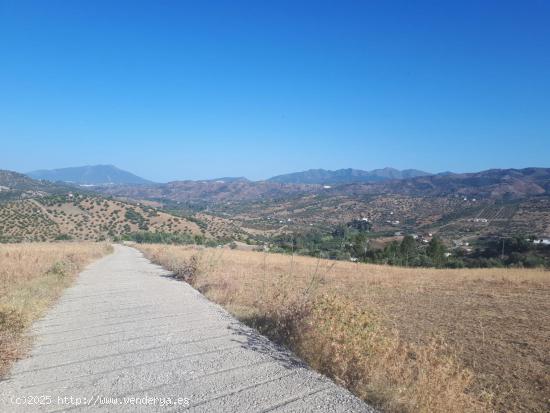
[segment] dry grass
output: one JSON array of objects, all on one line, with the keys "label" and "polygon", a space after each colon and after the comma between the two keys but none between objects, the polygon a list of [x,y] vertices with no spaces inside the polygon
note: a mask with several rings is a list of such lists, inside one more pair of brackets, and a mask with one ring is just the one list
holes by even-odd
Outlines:
[{"label": "dry grass", "polygon": [[199,267],[191,282],[211,299],[223,305],[239,318],[287,345],[315,368],[332,377],[362,397],[386,411],[401,412],[527,411],[544,412],[549,410],[550,380],[550,273],[540,270],[501,269],[455,270],[414,269],[331,261],[254,252],[169,246],[141,245],[141,249],[153,260],[172,270],[183,272]]},{"label": "dry grass", "polygon": [[109,244],[81,243],[35,243],[33,244],[0,244],[0,378],[6,373],[11,363],[24,353],[25,347],[23,331],[36,319],[41,316],[48,307],[72,281],[75,274],[91,261],[111,252],[112,248]]}]

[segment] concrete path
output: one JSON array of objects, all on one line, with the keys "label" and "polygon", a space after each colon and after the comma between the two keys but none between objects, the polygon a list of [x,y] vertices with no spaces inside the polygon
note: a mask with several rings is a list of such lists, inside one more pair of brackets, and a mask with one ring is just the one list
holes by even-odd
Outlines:
[{"label": "concrete path", "polygon": [[91,265],[81,273],[76,283],[68,289],[55,307],[33,327],[34,345],[29,357],[17,363],[6,380],[0,382],[0,411],[128,411],[255,412],[374,412],[371,408],[331,381],[307,368],[289,354],[233,318],[222,308],[210,302],[187,284],[170,278],[169,273],[145,259],[136,249],[115,245],[115,252]]}]

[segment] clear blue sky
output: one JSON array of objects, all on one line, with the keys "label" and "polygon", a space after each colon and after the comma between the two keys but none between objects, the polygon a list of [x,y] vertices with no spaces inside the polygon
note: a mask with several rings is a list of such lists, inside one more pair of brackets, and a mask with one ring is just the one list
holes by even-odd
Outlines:
[{"label": "clear blue sky", "polygon": [[22,171],[108,162],[153,180],[196,179],[243,175],[255,179],[308,168],[416,168],[432,171],[471,171],[497,167],[550,166],[550,0],[500,1],[249,1],[204,2],[164,1],[49,1],[0,0],[0,168]]}]

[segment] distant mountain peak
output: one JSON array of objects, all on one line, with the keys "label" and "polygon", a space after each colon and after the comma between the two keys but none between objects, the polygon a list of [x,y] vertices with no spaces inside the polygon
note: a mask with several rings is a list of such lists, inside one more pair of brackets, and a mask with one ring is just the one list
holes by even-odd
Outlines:
[{"label": "distant mountain peak", "polygon": [[222,178],[209,179],[208,182],[218,182],[223,183],[242,182],[251,182],[245,177],[220,177]]},{"label": "distant mountain peak", "polygon": [[113,165],[87,165],[83,166],[47,170],[38,170],[27,173],[26,175],[35,179],[45,180],[55,182],[66,182],[81,185],[99,185],[128,184],[150,184],[152,182],[129,172],[118,168]]}]

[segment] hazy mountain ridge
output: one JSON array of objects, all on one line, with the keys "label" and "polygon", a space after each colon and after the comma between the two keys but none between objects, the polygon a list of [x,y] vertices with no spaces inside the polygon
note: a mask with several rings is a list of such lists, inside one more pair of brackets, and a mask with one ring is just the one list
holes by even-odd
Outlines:
[{"label": "hazy mountain ridge", "polygon": [[222,178],[209,179],[204,182],[217,182],[222,183],[241,182],[251,182],[248,178],[244,177],[220,177]]},{"label": "hazy mountain ridge", "polygon": [[[264,181],[251,181],[243,177],[226,177],[208,180],[182,180],[159,184],[148,181],[113,166],[99,166],[92,167],[65,168],[46,172],[37,172],[29,174],[49,179],[64,178],[80,185],[98,185],[93,189],[104,194],[140,199],[165,199],[184,202],[196,201],[207,202],[247,201],[259,199],[281,199],[314,194],[357,196],[385,194],[394,194],[412,196],[437,196],[458,195],[491,198],[517,198],[550,193],[550,168],[494,169],[471,173],[443,173],[434,175],[413,169],[400,171],[392,168],[387,168],[371,171],[348,169],[333,171],[320,169],[277,176]],[[58,182],[36,181],[24,175],[4,170],[0,175],[0,185],[5,193],[7,188],[23,191],[51,191],[68,190],[69,186]],[[364,182],[366,178],[374,182]],[[323,188],[328,184],[332,188]]]},{"label": "hazy mountain ridge", "polygon": [[38,170],[29,172],[25,175],[35,179],[46,180],[54,182],[66,182],[81,185],[97,185],[120,184],[151,184],[154,183],[127,171],[118,168],[112,165],[90,165],[84,166],[72,167],[48,170]]},{"label": "hazy mountain ridge", "polygon": [[397,194],[413,196],[442,196],[456,194],[461,195],[494,198],[519,198],[527,196],[546,194],[550,193],[550,168],[526,168],[522,169],[492,169],[473,173],[453,174],[441,174],[373,184],[364,186],[352,185],[354,189],[361,192],[377,194]]},{"label": "hazy mountain ridge", "polygon": [[123,196],[138,199],[165,199],[184,202],[196,201],[209,202],[249,201],[259,199],[281,199],[318,194],[325,196],[359,196],[378,195],[435,196],[457,195],[490,198],[517,198],[550,193],[550,168],[527,168],[523,169],[495,169],[473,173],[461,174],[449,173],[398,179],[391,179],[375,182],[359,182],[331,184],[331,188],[324,188],[322,184],[282,183],[271,181],[249,181],[244,179],[201,181],[175,181],[164,184],[148,185],[126,185],[98,188],[101,192],[115,196]]},{"label": "hazy mountain ridge", "polygon": [[413,178],[414,177],[432,175],[429,173],[414,169],[399,170],[394,168],[389,168],[377,169],[370,171],[348,168],[346,169],[333,170],[317,169],[312,169],[305,171],[279,175],[268,179],[269,182],[286,183],[317,184],[334,184],[379,182],[388,180]]}]

